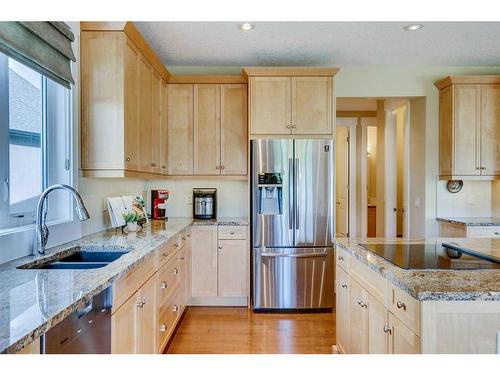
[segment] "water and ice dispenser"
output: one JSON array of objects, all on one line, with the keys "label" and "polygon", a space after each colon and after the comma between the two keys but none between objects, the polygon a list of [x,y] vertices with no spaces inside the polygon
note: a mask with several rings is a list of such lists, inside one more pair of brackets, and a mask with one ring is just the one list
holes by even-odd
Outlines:
[{"label": "water and ice dispenser", "polygon": [[283,213],[282,201],[282,177],[281,173],[265,173],[259,174],[258,179],[259,208],[259,214],[270,215],[278,215]]}]

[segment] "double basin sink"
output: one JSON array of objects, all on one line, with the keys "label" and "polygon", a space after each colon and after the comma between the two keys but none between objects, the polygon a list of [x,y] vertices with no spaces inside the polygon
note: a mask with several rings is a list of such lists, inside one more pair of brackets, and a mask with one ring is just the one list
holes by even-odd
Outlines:
[{"label": "double basin sink", "polygon": [[28,263],[18,267],[21,269],[92,269],[101,268],[115,261],[124,255],[128,253],[128,251],[94,251],[90,250],[86,251],[78,248],[73,248],[63,253],[67,255],[50,259],[45,262],[36,261]]}]

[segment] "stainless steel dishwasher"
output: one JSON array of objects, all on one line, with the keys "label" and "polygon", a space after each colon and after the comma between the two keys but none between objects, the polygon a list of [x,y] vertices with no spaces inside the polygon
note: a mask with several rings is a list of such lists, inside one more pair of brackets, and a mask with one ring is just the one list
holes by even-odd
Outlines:
[{"label": "stainless steel dishwasher", "polygon": [[93,298],[90,303],[82,309],[76,311],[49,330],[41,337],[41,353],[52,354],[107,354],[111,353],[111,311],[113,298],[112,285]]}]

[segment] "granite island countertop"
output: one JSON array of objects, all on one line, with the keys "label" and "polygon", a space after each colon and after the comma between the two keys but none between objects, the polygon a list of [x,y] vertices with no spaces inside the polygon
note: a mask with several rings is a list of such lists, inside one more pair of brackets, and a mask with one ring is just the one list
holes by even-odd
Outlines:
[{"label": "granite island countertop", "polygon": [[500,259],[500,239],[483,238],[479,239],[464,239],[450,238],[422,240],[384,239],[377,239],[335,239],[335,244],[351,253],[354,257],[388,280],[394,285],[400,288],[418,300],[423,301],[470,301],[474,300],[489,301],[500,301],[500,269],[458,270],[445,269],[441,270],[405,269],[400,268],[383,258],[359,246],[360,243],[404,243],[441,245],[441,243],[453,243],[478,253],[482,253]]},{"label": "granite island countertop", "polygon": [[[0,353],[13,353],[27,345],[76,310],[84,307],[92,298],[110,285],[117,279],[125,274],[149,257],[154,255],[154,251],[166,241],[191,225],[198,225],[190,218],[170,218],[166,221],[153,221],[139,232],[126,235],[119,229],[111,229],[84,237],[80,239],[49,249],[44,256],[28,256],[0,265]],[[35,261],[43,263],[74,247],[80,247],[80,250],[105,251],[130,251],[117,260],[102,268],[81,270],[20,269],[16,267]],[[219,218],[213,225],[248,225],[248,218]]]},{"label": "granite island countertop", "polygon": [[448,217],[437,217],[436,220],[442,222],[461,225],[470,226],[500,226],[500,218],[492,217],[456,217],[452,218]]}]

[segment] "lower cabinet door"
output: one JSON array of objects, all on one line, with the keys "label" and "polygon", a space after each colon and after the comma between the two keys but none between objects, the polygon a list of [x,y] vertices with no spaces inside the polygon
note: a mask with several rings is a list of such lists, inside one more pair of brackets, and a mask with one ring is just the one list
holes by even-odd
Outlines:
[{"label": "lower cabinet door", "polygon": [[138,295],[139,291],[134,294],[121,306],[115,311],[111,318],[111,330],[112,334],[111,347],[112,354],[133,354],[138,353],[137,337],[138,331],[138,319],[139,309],[137,305]]},{"label": "lower cabinet door", "polygon": [[246,240],[220,240],[218,244],[218,297],[247,297],[247,257]]},{"label": "lower cabinet door", "polygon": [[385,306],[373,297],[374,296],[369,295],[368,300],[368,342],[369,354],[389,354],[389,331],[390,333],[388,318],[388,311]]},{"label": "lower cabinet door", "polygon": [[336,303],[336,344],[339,350],[343,353],[350,353],[349,340],[350,342],[350,280],[349,276],[341,267],[337,266],[336,269],[337,280]]},{"label": "lower cabinet door", "polygon": [[350,306],[350,353],[355,354],[367,354],[368,352],[368,292],[363,288],[354,280],[351,277]]},{"label": "lower cabinet door", "polygon": [[392,354],[420,354],[420,338],[416,335],[409,329],[396,317],[391,313],[389,313],[389,323],[391,330],[391,337],[389,347],[389,352]]},{"label": "lower cabinet door", "polygon": [[155,277],[152,277],[139,289],[138,294],[139,298],[137,304],[139,312],[138,314],[137,335],[137,352],[141,354],[152,354],[156,353],[156,336],[153,334],[156,330],[156,292]]},{"label": "lower cabinet door", "polygon": [[192,243],[191,251],[192,273],[192,297],[217,297],[217,226],[194,226],[192,229],[191,243]]}]

